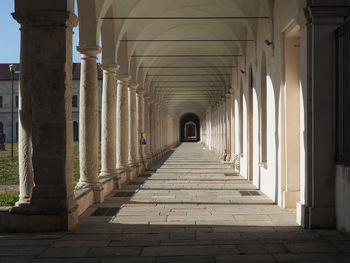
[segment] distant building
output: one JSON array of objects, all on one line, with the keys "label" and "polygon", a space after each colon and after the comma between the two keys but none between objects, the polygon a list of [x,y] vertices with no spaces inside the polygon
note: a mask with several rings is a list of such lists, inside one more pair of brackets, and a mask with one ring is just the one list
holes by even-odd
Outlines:
[{"label": "distant building", "polygon": [[[6,136],[6,142],[11,142],[11,87],[12,77],[9,68],[10,63],[0,63],[0,131],[4,132]],[[79,141],[79,96],[80,74],[80,63],[73,63],[73,82],[72,86],[73,90],[72,95],[72,110],[73,132],[73,137],[74,141]],[[14,119],[13,126],[14,138],[14,142],[18,142],[18,116],[19,98],[18,100],[19,94],[19,74],[15,74],[14,83]],[[102,71],[98,67],[98,79],[99,101],[99,117],[101,112],[101,105],[102,83]],[[13,63],[19,70],[19,64]],[[99,131],[101,131],[101,124],[99,120]]]}]

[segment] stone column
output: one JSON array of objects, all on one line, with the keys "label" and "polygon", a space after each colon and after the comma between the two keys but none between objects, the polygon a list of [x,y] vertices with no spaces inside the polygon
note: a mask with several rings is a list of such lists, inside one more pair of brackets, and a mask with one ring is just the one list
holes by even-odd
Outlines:
[{"label": "stone column", "polygon": [[227,127],[226,116],[226,99],[224,95],[222,98],[222,117],[221,115],[222,121],[222,135],[221,133],[222,141],[222,154],[221,158],[224,160],[226,159],[227,151],[227,130],[226,125]]},{"label": "stone column", "polygon": [[231,161],[235,161],[235,123],[235,114],[234,95],[234,90],[232,87],[230,90],[231,97],[230,95],[230,106],[231,104],[230,111],[230,122],[231,126],[230,130],[231,134],[230,147],[231,152],[230,157],[231,155]]},{"label": "stone column", "polygon": [[152,158],[152,159],[156,157],[155,139],[156,138],[155,134],[156,130],[155,132],[156,113],[156,105],[154,101],[152,99],[150,102],[150,150]]},{"label": "stone column", "polygon": [[100,66],[103,71],[103,78],[102,101],[102,109],[101,116],[102,118],[101,123],[102,127],[101,132],[101,168],[100,177],[116,177],[116,72],[120,66],[116,65],[105,65],[101,64]]},{"label": "stone column", "polygon": [[150,128],[151,124],[150,115],[150,97],[147,95],[145,95],[144,98],[144,107],[145,111],[144,118],[144,122],[146,137],[146,145],[144,145],[145,151],[145,157],[146,159],[150,159],[151,158],[150,145]]},{"label": "stone column", "polygon": [[220,159],[222,159],[223,153],[223,103],[222,98],[219,103],[218,116],[219,125],[218,136],[218,155]]},{"label": "stone column", "polygon": [[[137,96],[138,112],[139,128],[138,137],[145,133],[145,114],[144,95],[144,91],[145,90],[141,89],[139,91],[138,89]],[[138,157],[142,162],[146,161],[146,145],[140,145],[139,138],[138,139]]]},{"label": "stone column", "polygon": [[160,129],[161,125],[160,114],[160,109],[157,103],[155,103],[155,115],[154,130],[155,140],[154,138],[155,146],[155,153],[157,156],[158,159],[158,155],[160,152]]},{"label": "stone column", "polygon": [[116,165],[117,169],[128,170],[128,161],[129,127],[128,100],[128,82],[132,76],[129,75],[116,75],[117,83],[117,132],[116,130],[117,135],[116,148],[117,148],[116,153],[117,154],[116,161]]},{"label": "stone column", "polygon": [[96,59],[97,61],[97,54],[101,51],[101,47],[84,47],[78,46],[77,49],[81,55],[81,65],[80,88],[79,129],[79,141],[80,163],[80,177],[76,189],[93,187],[97,190],[101,188],[98,182],[98,102],[97,68]]},{"label": "stone column", "polygon": [[225,113],[226,121],[226,152],[227,154],[226,159],[228,162],[231,158],[231,138],[232,140],[231,133],[231,94],[229,93],[225,95],[226,99],[226,109]]},{"label": "stone column", "polygon": [[137,158],[138,136],[137,110],[136,99],[136,90],[139,85],[138,83],[131,83],[129,86],[128,107],[129,105],[129,142],[128,161],[128,165],[137,165],[139,161]]},{"label": "stone column", "polygon": [[[23,71],[25,64],[25,59],[23,52],[21,51],[21,69],[19,90],[18,129],[18,145],[19,167],[19,200],[16,204],[16,206],[29,205],[32,194],[33,186],[33,177],[32,154],[32,129],[31,118],[32,114],[31,97],[30,86],[26,87],[26,85],[20,83],[25,83],[27,78],[30,77],[26,70]],[[23,41],[25,35],[21,29],[22,34],[21,38]],[[21,49],[22,51],[22,44],[21,45]]]},{"label": "stone column", "polygon": [[[78,219],[73,191],[73,134],[71,114],[72,114],[72,28],[77,25],[77,17],[72,13],[65,11],[29,11],[23,4],[23,9],[16,8],[16,12],[12,15],[21,25],[21,58],[19,128],[20,192],[21,190],[19,205],[26,203],[28,206],[13,207],[11,213],[16,214],[26,213],[26,216],[11,215],[11,229],[17,229],[21,231],[40,231],[67,230],[72,228],[77,223]],[[33,180],[35,185],[32,190]],[[5,219],[1,222],[6,224]]]}]

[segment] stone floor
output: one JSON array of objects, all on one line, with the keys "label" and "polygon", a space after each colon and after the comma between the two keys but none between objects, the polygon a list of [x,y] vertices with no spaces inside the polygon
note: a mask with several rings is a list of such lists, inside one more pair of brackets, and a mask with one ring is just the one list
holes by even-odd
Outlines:
[{"label": "stone floor", "polygon": [[350,262],[350,238],[342,233],[330,230],[304,230],[296,225],[294,211],[282,209],[272,203],[268,198],[240,176],[233,174],[231,170],[224,168],[211,152],[202,149],[201,144],[191,143],[184,143],[149,170],[125,186],[122,190],[115,192],[102,204],[90,209],[81,217],[80,224],[73,231],[66,233],[0,234],[0,262],[80,262],[84,263],[97,262],[116,262],[121,263],[138,262],[142,263],[189,262],[344,262]]}]

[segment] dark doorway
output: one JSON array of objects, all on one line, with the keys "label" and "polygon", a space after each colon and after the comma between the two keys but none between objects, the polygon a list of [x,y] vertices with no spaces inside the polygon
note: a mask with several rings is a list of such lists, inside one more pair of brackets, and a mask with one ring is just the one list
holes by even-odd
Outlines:
[{"label": "dark doorway", "polygon": [[200,121],[198,116],[192,113],[188,113],[184,115],[183,115],[180,120],[180,131],[181,141],[184,142],[198,142],[200,139]]}]

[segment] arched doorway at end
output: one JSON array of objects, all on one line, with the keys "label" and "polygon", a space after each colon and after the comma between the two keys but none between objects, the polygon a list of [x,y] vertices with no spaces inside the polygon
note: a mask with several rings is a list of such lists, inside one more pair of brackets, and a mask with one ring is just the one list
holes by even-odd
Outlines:
[{"label": "arched doorway at end", "polygon": [[200,121],[198,116],[192,113],[187,113],[182,116],[180,120],[180,134],[181,142],[196,142],[200,141]]}]

